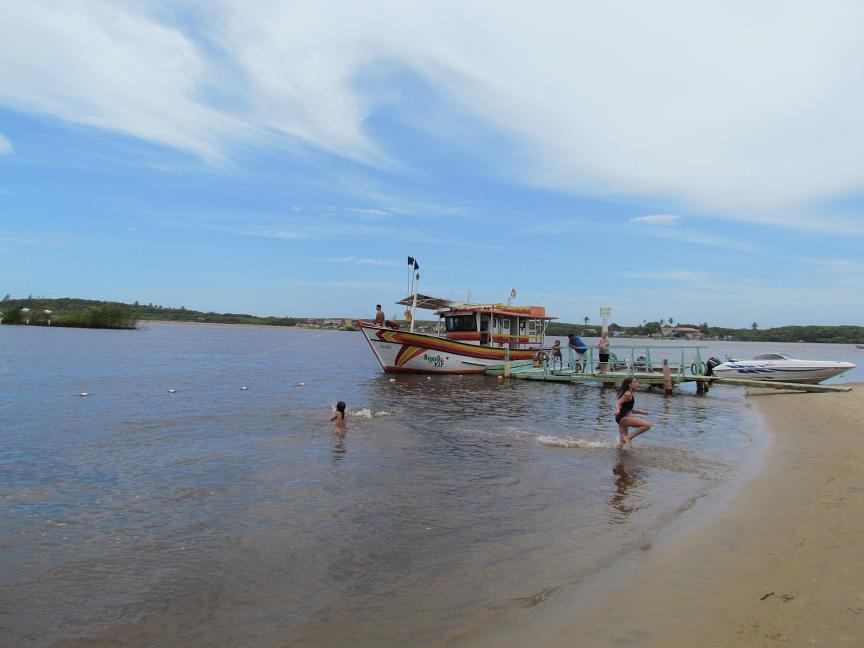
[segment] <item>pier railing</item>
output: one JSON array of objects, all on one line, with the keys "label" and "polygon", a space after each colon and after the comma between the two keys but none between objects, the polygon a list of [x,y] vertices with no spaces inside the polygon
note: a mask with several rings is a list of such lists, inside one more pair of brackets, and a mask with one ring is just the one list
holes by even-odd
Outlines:
[{"label": "pier railing", "polygon": [[551,373],[555,371],[565,371],[585,375],[597,375],[602,373],[631,375],[662,372],[664,361],[668,363],[669,369],[673,373],[683,377],[689,370],[689,375],[704,376],[707,368],[701,352],[706,346],[682,345],[667,346],[657,345],[637,345],[633,346],[609,345],[609,359],[604,368],[599,360],[599,348],[595,346],[588,347],[584,354],[578,354],[571,347],[567,347],[567,359],[566,364],[560,361],[548,352],[544,361],[544,373]]}]

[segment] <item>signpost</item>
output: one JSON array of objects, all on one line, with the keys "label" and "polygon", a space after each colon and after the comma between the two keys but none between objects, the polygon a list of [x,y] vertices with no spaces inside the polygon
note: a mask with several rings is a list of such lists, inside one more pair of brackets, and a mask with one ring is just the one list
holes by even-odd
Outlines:
[{"label": "signpost", "polygon": [[608,335],[609,320],[611,316],[611,308],[607,307],[600,307],[600,314],[602,326],[602,333]]}]

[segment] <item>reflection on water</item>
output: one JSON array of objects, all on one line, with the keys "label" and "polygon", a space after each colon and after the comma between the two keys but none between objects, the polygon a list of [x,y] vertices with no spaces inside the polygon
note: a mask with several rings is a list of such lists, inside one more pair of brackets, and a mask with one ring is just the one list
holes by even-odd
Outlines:
[{"label": "reflection on water", "polygon": [[333,462],[343,460],[346,452],[346,433],[341,434],[337,433],[334,433],[335,441],[331,451]]},{"label": "reflection on water", "polygon": [[625,522],[630,514],[638,510],[639,502],[638,492],[645,479],[643,472],[638,466],[628,465],[628,460],[621,458],[612,468],[615,490],[610,500],[610,506],[617,512],[610,518],[611,522],[619,524]]},{"label": "reflection on water", "polygon": [[[435,645],[462,629],[493,622],[513,600],[541,601],[563,583],[572,584],[628,548],[634,535],[650,536],[687,501],[728,477],[750,449],[755,421],[736,390],[716,387],[704,398],[640,392],[639,403],[652,412],[653,427],[628,454],[615,452],[614,390],[591,386],[509,381],[501,384],[481,376],[383,376],[359,333],[327,333],[290,329],[149,324],[135,332],[0,327],[0,361],[16,371],[0,398],[0,508],[0,626],[9,645],[79,641],[83,644],[222,645]],[[336,436],[328,419],[337,399],[349,403],[350,422],[345,436]]]}]

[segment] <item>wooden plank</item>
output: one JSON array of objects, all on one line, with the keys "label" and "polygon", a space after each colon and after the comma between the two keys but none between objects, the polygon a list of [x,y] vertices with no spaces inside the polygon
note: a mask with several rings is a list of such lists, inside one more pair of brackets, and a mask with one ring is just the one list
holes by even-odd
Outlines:
[{"label": "wooden plank", "polygon": [[688,376],[683,379],[689,382],[705,382],[712,381],[718,384],[727,385],[734,385],[750,387],[780,389],[819,393],[820,392],[847,392],[852,390],[852,387],[844,385],[827,385],[796,383],[764,380],[756,380],[733,378],[722,378],[702,376]]}]

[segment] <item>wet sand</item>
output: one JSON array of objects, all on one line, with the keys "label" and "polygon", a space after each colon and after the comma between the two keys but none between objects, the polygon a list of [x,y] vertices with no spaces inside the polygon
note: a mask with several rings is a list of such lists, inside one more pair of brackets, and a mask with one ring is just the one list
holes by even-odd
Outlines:
[{"label": "wet sand", "polygon": [[861,400],[863,384],[849,392],[825,394],[768,394],[749,397],[764,418],[771,437],[765,455],[751,474],[720,501],[698,503],[663,540],[626,558],[605,573],[571,591],[561,591],[542,604],[508,620],[492,636],[476,637],[466,643],[484,646],[730,646],[864,646],[864,417]]}]

